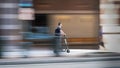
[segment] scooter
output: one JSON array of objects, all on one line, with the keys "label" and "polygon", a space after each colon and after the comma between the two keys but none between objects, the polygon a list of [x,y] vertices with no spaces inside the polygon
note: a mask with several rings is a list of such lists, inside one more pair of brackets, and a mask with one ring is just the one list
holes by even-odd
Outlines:
[{"label": "scooter", "polygon": [[64,38],[65,48],[65,52],[70,53],[70,49],[69,49],[67,41],[67,38],[64,34]]}]

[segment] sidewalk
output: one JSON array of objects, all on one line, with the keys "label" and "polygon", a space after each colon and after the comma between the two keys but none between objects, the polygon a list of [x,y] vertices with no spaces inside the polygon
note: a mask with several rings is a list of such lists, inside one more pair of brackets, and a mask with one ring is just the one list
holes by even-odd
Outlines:
[{"label": "sidewalk", "polygon": [[[54,56],[54,54],[52,50],[46,49],[32,49],[28,51],[20,50],[8,52],[3,52],[3,57],[6,58],[19,58],[25,56],[23,55],[27,55],[29,57],[45,57]],[[107,55],[113,55],[113,53],[112,52],[108,52],[103,50],[94,50],[90,49],[92,50],[88,49],[70,49],[70,53],[65,52],[61,52],[61,56],[74,57],[79,56],[77,57],[88,56],[94,56],[92,55],[96,56]],[[115,52],[114,54],[116,54]]]}]

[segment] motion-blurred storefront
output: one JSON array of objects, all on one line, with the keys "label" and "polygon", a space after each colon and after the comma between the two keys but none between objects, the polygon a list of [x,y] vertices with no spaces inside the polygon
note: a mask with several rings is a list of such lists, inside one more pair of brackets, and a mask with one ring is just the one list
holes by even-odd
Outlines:
[{"label": "motion-blurred storefront", "polygon": [[[35,18],[36,16],[35,22],[33,22],[33,25],[37,27],[44,26],[46,26],[50,28],[50,33],[53,34],[58,22],[61,22],[63,25],[63,30],[66,32],[68,39],[69,44],[75,46],[79,46],[81,48],[95,48],[99,47],[95,44],[100,40],[98,40],[99,32],[98,34],[99,28],[99,0],[90,0],[92,1],[86,0],[34,0]],[[88,45],[84,45],[84,44],[88,44]],[[89,45],[90,43],[92,45]]]},{"label": "motion-blurred storefront", "polygon": [[[102,26],[103,35],[103,39],[105,39],[105,43],[108,49],[112,51],[114,51],[109,48],[115,44],[116,44],[114,49],[118,48],[119,41],[120,27],[119,28],[120,23],[119,18],[120,18],[119,13],[120,9],[119,4],[120,6],[120,1],[118,0],[0,0],[0,32],[0,37],[2,41],[5,41],[5,45],[8,46],[14,46],[19,45],[21,44],[17,44],[22,41],[23,37],[21,33],[24,32],[38,32],[42,30],[40,30],[42,27],[43,32],[46,32],[50,34],[53,34],[58,22],[61,22],[63,25],[63,29],[66,33],[68,38],[68,41],[71,47],[73,48],[77,47],[78,48],[87,48],[98,49],[98,45],[97,44],[99,41],[99,30],[100,30],[99,26]],[[114,39],[114,44],[113,41],[107,41],[110,39]],[[92,45],[87,45],[90,44]]]},{"label": "motion-blurred storefront", "polygon": [[[53,34],[58,22],[61,22],[63,25],[63,29],[66,33],[68,38],[68,43],[69,41],[70,45],[76,46],[80,46],[80,48],[97,48],[97,47],[96,43],[100,40],[98,40],[99,32],[98,34],[99,28],[99,0],[90,0],[92,1],[86,0],[18,0],[3,0],[5,1],[0,1],[0,5],[1,5],[0,9],[3,10],[0,12],[1,26],[1,37],[4,38],[3,40],[7,42],[6,45],[10,46],[19,45],[21,44],[17,44],[23,39],[22,32],[35,32],[40,31],[39,28],[42,28],[47,32],[51,34]],[[88,46],[83,45],[84,44],[96,44],[93,46],[90,45]],[[9,5],[8,7],[6,6]],[[81,47],[81,43],[82,45]]]}]

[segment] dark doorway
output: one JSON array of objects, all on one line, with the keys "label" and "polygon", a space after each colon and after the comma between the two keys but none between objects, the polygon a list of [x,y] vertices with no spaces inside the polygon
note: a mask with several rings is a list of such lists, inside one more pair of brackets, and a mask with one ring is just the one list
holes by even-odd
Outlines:
[{"label": "dark doorway", "polygon": [[32,24],[33,27],[40,27],[43,26],[41,27],[45,26],[44,27],[48,25],[47,22],[47,14],[35,14],[35,19],[33,23]]}]

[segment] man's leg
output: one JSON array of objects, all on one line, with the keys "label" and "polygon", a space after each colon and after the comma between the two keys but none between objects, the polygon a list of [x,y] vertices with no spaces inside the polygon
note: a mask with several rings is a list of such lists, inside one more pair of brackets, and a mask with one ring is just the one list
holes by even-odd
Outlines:
[{"label": "man's leg", "polygon": [[60,56],[61,48],[62,48],[61,41],[62,40],[60,36],[56,37],[55,41],[54,52],[56,55],[56,56]]}]

